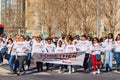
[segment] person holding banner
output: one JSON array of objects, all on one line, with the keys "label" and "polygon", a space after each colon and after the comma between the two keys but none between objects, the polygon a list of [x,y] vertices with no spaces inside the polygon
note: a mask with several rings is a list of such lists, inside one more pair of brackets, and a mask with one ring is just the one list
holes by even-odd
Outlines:
[{"label": "person holding banner", "polygon": [[[101,55],[100,57],[101,51],[101,47],[99,43],[99,39],[96,37],[92,40],[92,44],[90,48],[92,60],[93,68],[93,72],[94,76],[96,73],[100,74],[100,67]],[[97,68],[98,68],[98,69],[97,70]]]},{"label": "person holding banner", "polygon": [[83,64],[85,74],[86,73],[88,73],[88,67],[89,53],[90,53],[89,50],[91,43],[87,40],[87,36],[86,35],[82,35],[81,38],[81,40],[77,46],[77,50],[80,51],[85,51],[85,56]]},{"label": "person holding banner", "polygon": [[64,43],[60,40],[55,50],[55,52],[60,53],[65,52],[65,45],[62,44]]},{"label": "person holding banner", "polygon": [[[64,46],[62,40],[60,40],[58,44],[56,49],[55,50],[56,53],[61,53],[65,52],[65,44]],[[62,73],[63,67],[64,67],[61,63],[59,66],[59,72],[57,73]]]},{"label": "person holding banner", "polygon": [[[35,38],[35,41],[32,46],[32,53],[35,54],[33,53],[38,53],[38,54],[42,52],[43,52],[43,47],[44,45],[41,38],[38,36]],[[37,68],[38,73],[39,71],[43,71],[43,63],[41,62],[36,62]]]},{"label": "person holding banner", "polygon": [[78,36],[77,34],[74,38],[73,43],[74,45],[78,45],[80,40],[79,34]]},{"label": "person holding banner", "polygon": [[[55,49],[56,47],[54,43],[52,43],[52,38],[48,37],[47,39],[47,43],[45,45],[43,49],[44,52],[47,53],[55,52]],[[46,68],[47,66],[46,70],[50,70],[48,69],[52,68],[53,64],[50,63],[46,63]]]},{"label": "person holding banner", "polygon": [[[73,42],[73,38],[71,36],[68,41],[68,44],[65,49],[65,52],[76,52],[77,50],[75,45],[73,45],[72,40]],[[68,66],[69,73],[75,72],[75,66],[69,65]]]}]

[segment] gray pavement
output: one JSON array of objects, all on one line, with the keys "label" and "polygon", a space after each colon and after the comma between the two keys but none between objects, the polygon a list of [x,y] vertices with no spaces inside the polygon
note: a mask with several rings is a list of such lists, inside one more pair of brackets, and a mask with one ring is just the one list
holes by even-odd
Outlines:
[{"label": "gray pavement", "polygon": [[26,74],[24,75],[18,76],[15,74],[9,74],[8,75],[9,71],[8,65],[3,65],[5,66],[1,66],[0,69],[0,80],[120,80],[120,73],[113,72],[116,71],[114,70],[111,72],[109,72],[105,73],[107,72],[102,72],[102,73],[98,75],[99,74],[94,75],[91,73],[86,74],[81,71],[81,70],[75,73],[70,74],[66,73],[59,74],[57,70],[50,71],[44,72],[40,72],[38,73],[36,69],[33,67],[32,67],[30,71],[26,71]]}]

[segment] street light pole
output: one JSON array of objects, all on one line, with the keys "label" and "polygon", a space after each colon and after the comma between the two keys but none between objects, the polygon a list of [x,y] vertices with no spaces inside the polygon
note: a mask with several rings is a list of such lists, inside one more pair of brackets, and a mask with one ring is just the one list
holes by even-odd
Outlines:
[{"label": "street light pole", "polygon": [[96,0],[96,17],[97,29],[96,27],[97,31],[96,29],[97,35],[98,38],[99,36],[99,18],[98,17],[99,13],[98,8],[99,4],[98,1],[100,0]]}]

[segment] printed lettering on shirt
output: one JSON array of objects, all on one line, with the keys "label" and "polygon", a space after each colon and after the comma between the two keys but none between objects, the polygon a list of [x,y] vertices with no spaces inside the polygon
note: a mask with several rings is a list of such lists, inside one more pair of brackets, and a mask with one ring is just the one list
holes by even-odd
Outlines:
[{"label": "printed lettering on shirt", "polygon": [[86,42],[81,42],[81,44],[86,44]]},{"label": "printed lettering on shirt", "polygon": [[94,48],[97,49],[99,48],[99,45],[94,45]]},{"label": "printed lettering on shirt", "polygon": [[24,44],[18,44],[19,47],[23,47]]},{"label": "printed lettering on shirt", "polygon": [[54,47],[51,46],[47,46],[48,49],[52,49]]},{"label": "printed lettering on shirt", "polygon": [[58,49],[57,52],[63,52],[63,50],[62,49]]},{"label": "printed lettering on shirt", "polygon": [[36,48],[42,48],[42,45],[40,44],[35,45]]},{"label": "printed lettering on shirt", "polygon": [[68,47],[69,50],[73,50],[75,48],[73,47]]}]

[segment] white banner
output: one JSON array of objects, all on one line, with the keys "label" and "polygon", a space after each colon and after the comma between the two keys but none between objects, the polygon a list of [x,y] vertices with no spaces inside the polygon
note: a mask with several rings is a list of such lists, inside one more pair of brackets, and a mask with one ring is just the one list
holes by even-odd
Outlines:
[{"label": "white banner", "polygon": [[51,63],[58,64],[71,65],[81,65],[82,67],[83,63],[85,54],[85,52],[70,52],[68,53],[34,53],[33,56],[35,62],[40,62]]}]

